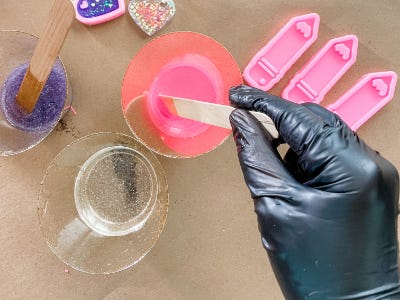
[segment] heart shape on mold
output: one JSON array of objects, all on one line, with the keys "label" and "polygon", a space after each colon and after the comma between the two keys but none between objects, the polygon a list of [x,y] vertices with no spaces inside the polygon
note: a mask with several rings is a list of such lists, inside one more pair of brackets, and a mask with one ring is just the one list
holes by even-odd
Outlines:
[{"label": "heart shape on mold", "polygon": [[379,78],[380,79],[375,79],[372,81],[372,85],[378,92],[379,96],[383,97],[387,95],[389,87],[383,80]]},{"label": "heart shape on mold", "polygon": [[303,34],[304,38],[309,38],[311,36],[312,30],[311,26],[307,23],[304,21],[297,23],[296,26],[297,30],[298,30]]},{"label": "heart shape on mold", "polygon": [[343,60],[348,60],[350,57],[350,50],[345,44],[341,43],[336,45],[335,46],[335,51],[341,55]]},{"label": "heart shape on mold", "polygon": [[128,10],[131,16],[134,21],[147,35],[151,36],[162,28],[171,20],[174,15],[176,11],[175,5],[172,0],[132,0],[128,6]]}]

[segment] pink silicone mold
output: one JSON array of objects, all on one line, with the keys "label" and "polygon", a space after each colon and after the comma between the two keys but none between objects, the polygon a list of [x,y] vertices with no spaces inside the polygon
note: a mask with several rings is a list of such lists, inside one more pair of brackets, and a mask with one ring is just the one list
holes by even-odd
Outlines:
[{"label": "pink silicone mold", "polygon": [[355,62],[357,55],[358,40],[356,36],[352,35],[348,35],[343,37],[332,39],[296,74],[282,93],[282,97],[297,103],[312,102],[318,103],[322,101],[325,95],[345,73],[351,66]]},{"label": "pink silicone mold", "polygon": [[266,91],[272,88],[284,75],[287,71],[312,44],[317,38],[320,18],[318,14],[313,13],[292,18],[254,57],[243,72],[243,76],[247,83],[252,86]]},{"label": "pink silicone mold", "polygon": [[333,104],[328,107],[329,110],[337,114],[348,124],[351,129],[355,131],[393,98],[395,90],[397,79],[396,73],[389,71],[386,72],[370,73],[363,76],[355,85]]}]

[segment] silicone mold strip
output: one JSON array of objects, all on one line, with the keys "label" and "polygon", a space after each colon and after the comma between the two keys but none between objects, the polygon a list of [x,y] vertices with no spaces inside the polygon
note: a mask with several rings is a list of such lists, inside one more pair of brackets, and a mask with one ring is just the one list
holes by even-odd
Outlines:
[{"label": "silicone mold strip", "polygon": [[320,103],[323,99],[325,95],[344,74],[351,66],[355,62],[357,55],[358,40],[356,36],[352,35],[348,35],[343,37],[332,39],[298,72],[282,92],[282,97],[291,101],[298,103],[311,102]]},{"label": "silicone mold strip", "polygon": [[355,85],[333,104],[328,107],[329,110],[337,114],[348,124],[351,129],[355,131],[393,98],[395,90],[397,79],[396,73],[389,71],[386,72],[370,73],[363,76]]},{"label": "silicone mold strip", "polygon": [[252,86],[266,91],[272,88],[284,75],[287,71],[312,44],[317,39],[320,17],[315,13],[311,13],[293,18],[253,57],[243,72],[243,76],[247,83]]}]

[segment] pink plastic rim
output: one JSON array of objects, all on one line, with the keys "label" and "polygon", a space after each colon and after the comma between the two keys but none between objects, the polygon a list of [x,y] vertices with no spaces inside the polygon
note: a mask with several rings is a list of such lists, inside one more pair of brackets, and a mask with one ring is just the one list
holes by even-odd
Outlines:
[{"label": "pink plastic rim", "polygon": [[[166,146],[176,152],[178,156],[189,157],[197,156],[213,150],[227,138],[231,131],[227,129],[217,127],[178,117],[170,113],[158,97],[160,93],[172,96],[188,98],[229,105],[229,88],[243,83],[241,72],[234,58],[223,46],[211,38],[201,34],[192,32],[175,32],[160,36],[147,44],[137,53],[130,63],[124,77],[121,94],[121,102],[124,113],[131,102],[136,98],[146,94],[147,100],[141,109],[141,118],[151,121],[156,129],[156,138],[161,140]],[[152,143],[147,141],[151,137],[141,136],[136,136],[152,149]],[[154,147],[153,151],[164,154]],[[134,128],[132,132],[137,135]]]}]

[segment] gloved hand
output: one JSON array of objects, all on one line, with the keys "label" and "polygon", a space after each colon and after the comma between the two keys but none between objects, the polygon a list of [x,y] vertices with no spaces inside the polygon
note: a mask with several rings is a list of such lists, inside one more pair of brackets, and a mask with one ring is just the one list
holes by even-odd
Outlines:
[{"label": "gloved hand", "polygon": [[[397,225],[399,186],[399,176],[394,166],[367,145],[338,117],[316,104],[299,105],[246,86],[241,86],[230,89],[230,101],[235,107],[264,112],[273,120],[280,135],[280,140],[274,140],[257,120],[245,110],[237,109],[231,115],[231,122],[244,177],[253,199],[263,243],[284,296],[289,299],[400,299],[398,256]],[[280,142],[285,142],[291,147],[283,160],[277,151]]]}]

